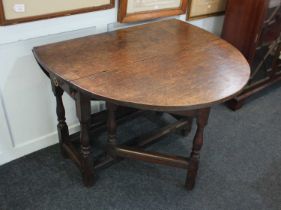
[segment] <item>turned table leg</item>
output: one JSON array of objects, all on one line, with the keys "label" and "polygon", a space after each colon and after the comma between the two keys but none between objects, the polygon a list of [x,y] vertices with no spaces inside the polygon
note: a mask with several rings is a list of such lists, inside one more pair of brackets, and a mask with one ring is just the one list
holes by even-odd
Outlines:
[{"label": "turned table leg", "polygon": [[192,190],[194,187],[196,179],[199,164],[200,152],[201,149],[203,144],[203,137],[204,129],[207,124],[208,119],[210,110],[211,109],[208,108],[204,109],[198,110],[197,121],[197,128],[195,136],[193,142],[193,146],[192,151],[190,156],[190,160],[187,173],[186,181],[185,185],[188,190]]},{"label": "turned table leg", "polygon": [[79,120],[80,124],[80,139],[81,149],[80,147],[81,153],[81,170],[83,178],[84,185],[88,187],[92,186],[94,183],[93,158],[92,160],[91,153],[91,148],[89,138],[89,128],[91,112],[90,100],[91,99],[86,96],[80,93],[77,93],[76,102],[76,108],[77,116]]},{"label": "turned table leg", "polygon": [[63,89],[62,89],[52,81],[51,83],[52,85],[52,90],[56,98],[56,111],[58,123],[57,125],[57,129],[59,138],[59,142],[61,153],[63,156],[63,157],[67,158],[68,157],[66,152],[63,147],[63,144],[67,142],[69,138],[69,132],[67,124],[66,125],[65,111],[62,99],[62,96],[64,92]]}]

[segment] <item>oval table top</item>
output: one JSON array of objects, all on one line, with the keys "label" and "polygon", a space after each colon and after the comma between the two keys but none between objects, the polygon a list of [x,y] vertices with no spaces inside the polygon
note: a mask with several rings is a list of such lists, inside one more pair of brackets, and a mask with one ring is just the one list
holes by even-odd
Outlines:
[{"label": "oval table top", "polygon": [[144,109],[167,111],[181,111],[209,107],[229,99],[239,92],[246,84],[250,75],[250,67],[246,60],[238,50],[220,38],[210,33],[192,25],[178,20],[167,20],[96,35],[94,35],[33,48],[34,54],[38,62],[44,69],[97,98],[119,104]]}]

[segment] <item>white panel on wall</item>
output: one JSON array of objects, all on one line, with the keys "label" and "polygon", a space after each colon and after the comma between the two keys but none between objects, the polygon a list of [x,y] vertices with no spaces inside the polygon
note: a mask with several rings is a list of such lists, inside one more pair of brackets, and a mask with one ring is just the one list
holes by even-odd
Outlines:
[{"label": "white panel on wall", "polygon": [[89,13],[86,13],[69,16],[62,17],[36,21],[7,26],[0,27],[0,44],[18,41],[21,40],[33,38],[60,33],[70,31],[82,29],[96,26],[100,32],[105,32],[107,28],[107,23],[111,23],[116,21],[116,10],[110,9],[111,10],[106,10]]},{"label": "white panel on wall", "polygon": [[9,159],[5,153],[13,147],[13,142],[10,133],[7,120],[6,121],[5,111],[3,105],[2,94],[0,91],[0,166],[2,161],[3,162],[9,161]]},{"label": "white panel on wall", "polygon": [[[39,67],[34,58],[32,51],[32,47],[41,45],[93,34],[96,32],[96,27],[92,27],[75,31],[21,41],[0,45],[0,64],[1,68],[0,89],[2,92],[3,104],[6,108],[7,121],[9,122],[14,142],[13,148],[14,157],[10,157],[11,150],[1,149],[6,150],[6,154],[11,159],[18,157],[56,143],[58,140],[56,130],[55,98],[52,93],[49,80]],[[77,119],[75,113],[75,106],[74,102],[66,93],[63,98],[65,103],[67,123],[69,124],[73,132],[78,129]],[[100,106],[94,103],[94,111],[99,110]]]}]

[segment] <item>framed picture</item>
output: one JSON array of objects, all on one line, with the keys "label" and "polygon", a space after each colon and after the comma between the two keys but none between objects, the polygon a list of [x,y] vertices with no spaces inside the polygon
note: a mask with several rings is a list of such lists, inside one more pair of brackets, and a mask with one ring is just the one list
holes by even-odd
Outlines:
[{"label": "framed picture", "polygon": [[197,19],[200,18],[204,18],[210,16],[219,15],[224,14],[224,13],[226,6],[227,0],[189,0],[189,2],[187,14],[187,20]]},{"label": "framed picture", "polygon": [[178,15],[186,13],[187,3],[188,0],[119,0],[119,1],[118,21],[124,23],[132,22],[141,21],[158,18],[162,17]]},{"label": "framed picture", "polygon": [[5,25],[37,20],[56,17],[88,12],[112,8],[114,7],[114,0],[0,0],[0,25]]}]

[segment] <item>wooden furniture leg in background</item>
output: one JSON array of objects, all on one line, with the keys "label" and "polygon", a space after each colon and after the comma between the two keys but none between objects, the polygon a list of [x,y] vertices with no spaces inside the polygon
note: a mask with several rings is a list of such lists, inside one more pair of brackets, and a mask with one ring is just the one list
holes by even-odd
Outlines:
[{"label": "wooden furniture leg in background", "polygon": [[117,105],[113,104],[109,102],[106,102],[106,107],[108,111],[107,126],[107,145],[106,149],[108,157],[110,157],[112,160],[116,160],[117,156],[116,155],[115,149],[117,145],[117,138],[116,134],[117,130],[117,126],[116,115]]},{"label": "wooden furniture leg in background", "polygon": [[59,143],[62,156],[66,158],[68,157],[67,152],[64,150],[63,145],[65,142],[66,144],[69,139],[69,132],[68,127],[65,120],[66,120],[65,115],[65,111],[62,99],[62,96],[64,92],[64,90],[60,88],[56,82],[52,80],[51,79],[52,90],[56,98],[56,111],[58,123],[57,126],[58,135],[59,139]]},{"label": "wooden furniture leg in background", "polygon": [[188,136],[192,129],[192,125],[193,119],[192,117],[189,117],[187,118],[188,124],[181,130],[182,136],[186,137],[184,136]]},{"label": "wooden furniture leg in background", "polygon": [[189,161],[189,163],[185,185],[188,190],[192,190],[194,187],[198,169],[199,165],[200,151],[202,147],[203,143],[203,139],[204,129],[207,124],[210,111],[210,108],[208,108],[204,109],[198,110],[197,121],[197,128],[195,136],[193,142],[193,146]]},{"label": "wooden furniture leg in background", "polygon": [[108,138],[107,142],[110,147],[115,146],[117,145],[117,141],[116,132],[117,128],[116,115],[117,106],[114,104],[108,102],[107,101],[106,106],[108,110],[107,131],[108,129]]},{"label": "wooden furniture leg in background", "polygon": [[93,158],[92,160],[91,153],[91,149],[89,135],[89,128],[91,116],[91,111],[90,98],[89,98],[81,93],[77,93],[76,98],[76,108],[77,116],[79,120],[80,124],[80,139],[81,149],[80,147],[81,153],[81,170],[83,178],[84,185],[88,187],[91,187],[94,183]]},{"label": "wooden furniture leg in background", "polygon": [[194,116],[187,116],[183,113],[179,112],[175,112],[179,114],[173,114],[169,113],[176,119],[179,120],[186,119],[188,123],[181,129],[181,133],[183,137],[188,136],[192,129],[193,117]]}]

